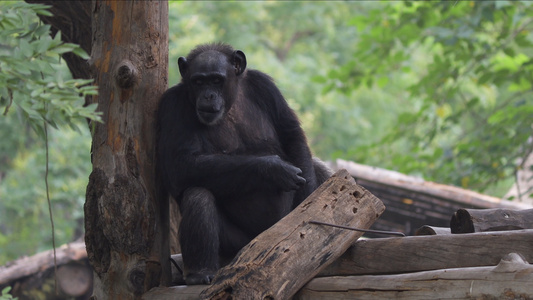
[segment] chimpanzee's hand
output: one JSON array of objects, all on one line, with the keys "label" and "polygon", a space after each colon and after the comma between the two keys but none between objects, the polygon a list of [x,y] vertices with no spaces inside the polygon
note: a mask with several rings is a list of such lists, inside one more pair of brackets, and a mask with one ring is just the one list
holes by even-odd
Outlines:
[{"label": "chimpanzee's hand", "polygon": [[291,164],[284,161],[277,155],[268,156],[262,157],[265,167],[262,171],[262,175],[267,179],[272,181],[276,186],[278,188],[284,191],[289,191],[298,189],[306,183],[306,179],[302,177],[302,170],[296,167]]}]

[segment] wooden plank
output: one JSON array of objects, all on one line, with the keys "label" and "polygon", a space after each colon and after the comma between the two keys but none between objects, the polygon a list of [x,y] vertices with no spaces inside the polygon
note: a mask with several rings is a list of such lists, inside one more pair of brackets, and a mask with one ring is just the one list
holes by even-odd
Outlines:
[{"label": "wooden plank", "polygon": [[510,252],[516,252],[522,254],[529,261],[533,261],[533,230],[518,230],[516,231],[484,232],[485,233],[438,235],[430,236],[414,236],[399,238],[388,238],[357,241],[344,255],[321,272],[318,276],[381,274],[391,274],[452,268],[487,266],[495,266],[503,256]]},{"label": "wooden plank", "polygon": [[360,186],[356,185],[351,176],[346,170],[340,170],[322,185],[291,213],[249,243],[229,265],[219,270],[211,286],[201,294],[202,299],[225,299],[229,297],[235,299],[288,299],[328,264],[342,255],[351,244],[361,236],[361,232],[347,230],[309,223],[311,220],[347,226],[368,229],[385,209],[381,201]]},{"label": "wooden plank", "polygon": [[496,267],[486,267],[451,269],[440,270],[398,275],[360,276],[334,277],[316,278],[309,282],[293,299],[297,300],[320,299],[464,299],[531,299],[533,292],[533,267],[516,254],[507,255]]},{"label": "wooden plank", "polygon": [[533,229],[533,209],[521,210],[499,209],[460,209],[456,211],[452,217],[450,225],[452,233],[468,233],[490,231],[498,231],[524,229]]}]

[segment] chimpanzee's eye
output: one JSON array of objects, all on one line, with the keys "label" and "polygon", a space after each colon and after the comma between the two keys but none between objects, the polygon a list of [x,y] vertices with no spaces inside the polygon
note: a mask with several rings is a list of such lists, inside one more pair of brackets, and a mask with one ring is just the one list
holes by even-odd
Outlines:
[{"label": "chimpanzee's eye", "polygon": [[217,85],[221,83],[222,83],[222,79],[218,77],[216,77],[212,79],[212,84],[217,84]]}]

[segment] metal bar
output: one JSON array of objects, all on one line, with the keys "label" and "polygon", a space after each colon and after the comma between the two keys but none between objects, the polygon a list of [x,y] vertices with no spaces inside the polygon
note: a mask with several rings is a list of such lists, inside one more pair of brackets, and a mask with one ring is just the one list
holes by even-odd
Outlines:
[{"label": "metal bar", "polygon": [[346,226],[338,225],[322,222],[312,220],[308,223],[314,224],[323,225],[340,228],[350,230],[368,233],[382,234],[389,235],[400,236],[405,237],[405,234],[400,232],[383,231],[377,230],[366,229],[362,229],[351,227]]}]

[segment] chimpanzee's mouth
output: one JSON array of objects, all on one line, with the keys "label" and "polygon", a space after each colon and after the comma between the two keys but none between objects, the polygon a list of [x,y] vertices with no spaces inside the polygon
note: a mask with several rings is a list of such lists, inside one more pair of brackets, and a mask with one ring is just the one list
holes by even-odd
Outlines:
[{"label": "chimpanzee's mouth", "polygon": [[209,125],[213,125],[217,123],[221,118],[222,120],[223,113],[223,109],[219,110],[197,110],[197,114],[200,121],[204,124]]}]

